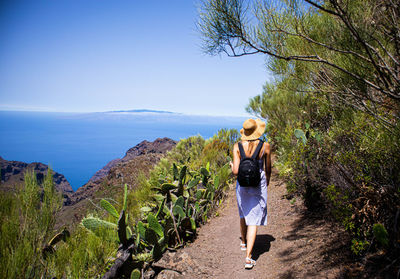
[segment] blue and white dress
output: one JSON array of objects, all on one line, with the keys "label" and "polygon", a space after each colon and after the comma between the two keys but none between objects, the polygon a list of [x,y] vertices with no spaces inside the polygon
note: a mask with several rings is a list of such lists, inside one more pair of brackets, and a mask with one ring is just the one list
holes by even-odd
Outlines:
[{"label": "blue and white dress", "polygon": [[[259,187],[241,187],[237,181],[236,188],[236,194],[238,207],[240,218],[245,218],[246,225],[252,225],[263,226],[267,225],[267,183],[266,176],[264,168],[264,158],[263,157],[259,160],[261,180]],[[264,155],[264,148],[262,153]]]}]

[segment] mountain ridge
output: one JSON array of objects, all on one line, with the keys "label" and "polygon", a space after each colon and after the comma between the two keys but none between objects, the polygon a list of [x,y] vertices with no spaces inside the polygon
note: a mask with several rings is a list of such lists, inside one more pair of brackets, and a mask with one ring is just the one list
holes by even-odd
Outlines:
[{"label": "mountain ridge", "polygon": [[85,215],[87,211],[94,208],[92,200],[96,200],[106,197],[113,198],[122,193],[122,185],[127,184],[130,190],[135,189],[139,184],[139,178],[140,174],[147,175],[156,163],[170,150],[175,146],[177,142],[169,138],[165,137],[163,138],[158,138],[152,142],[145,140],[136,145],[128,150],[124,157],[112,160],[106,164],[103,168],[96,172],[88,182],[76,190],[71,196],[70,203],[65,205],[57,217],[57,227],[73,224],[79,222]]},{"label": "mountain ridge", "polygon": [[[1,175],[0,182],[0,190],[8,191],[12,191],[24,183],[24,176],[26,172],[30,171],[34,172],[39,183],[40,184],[42,182],[48,171],[49,166],[40,162],[35,162],[29,163],[18,161],[12,161],[6,160],[0,156],[0,171]],[[63,174],[58,173],[53,170],[53,178],[54,184],[56,189],[63,194],[64,204],[68,204],[70,202],[70,198],[74,191],[68,181]]]},{"label": "mountain ridge", "polygon": [[107,111],[104,113],[122,113],[126,112],[135,113],[152,113],[169,114],[179,114],[179,113],[168,111],[160,110],[142,109],[134,109],[130,110],[121,110]]}]

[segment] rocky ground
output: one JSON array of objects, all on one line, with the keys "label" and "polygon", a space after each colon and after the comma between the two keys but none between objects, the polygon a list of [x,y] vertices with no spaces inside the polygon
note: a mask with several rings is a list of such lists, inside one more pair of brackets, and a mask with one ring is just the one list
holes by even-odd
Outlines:
[{"label": "rocky ground", "polygon": [[153,265],[155,269],[164,269],[157,276],[157,278],[252,278],[280,278],[284,279],[297,278],[342,278],[344,273],[348,251],[347,243],[342,230],[323,219],[317,214],[310,215],[299,201],[285,199],[286,188],[284,183],[278,179],[274,171],[268,190],[268,226],[260,227],[257,235],[253,258],[258,262],[252,270],[244,270],[245,252],[240,250],[239,246],[240,242],[239,221],[233,186],[224,205],[219,211],[216,216],[200,229],[196,240],[177,252],[167,252],[163,258]]}]

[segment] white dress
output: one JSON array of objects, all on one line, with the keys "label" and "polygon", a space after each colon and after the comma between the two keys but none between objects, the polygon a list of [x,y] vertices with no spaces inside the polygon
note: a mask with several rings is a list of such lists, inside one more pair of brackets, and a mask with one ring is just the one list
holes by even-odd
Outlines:
[{"label": "white dress", "polygon": [[261,180],[259,187],[241,187],[237,181],[236,188],[236,194],[238,207],[240,218],[245,218],[246,225],[252,225],[263,226],[267,225],[267,186],[266,175],[264,169],[264,159],[259,160]]}]

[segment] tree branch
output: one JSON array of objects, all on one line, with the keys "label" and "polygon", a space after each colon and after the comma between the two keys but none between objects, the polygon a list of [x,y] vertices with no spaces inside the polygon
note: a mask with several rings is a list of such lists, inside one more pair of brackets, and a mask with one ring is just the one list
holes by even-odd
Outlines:
[{"label": "tree branch", "polygon": [[314,2],[309,0],[305,0],[305,2],[306,2],[317,8],[318,8],[318,9],[330,14],[337,16],[339,16],[336,12],[328,9]]}]

